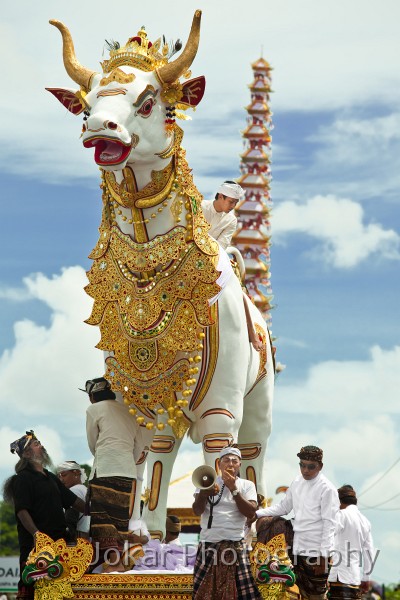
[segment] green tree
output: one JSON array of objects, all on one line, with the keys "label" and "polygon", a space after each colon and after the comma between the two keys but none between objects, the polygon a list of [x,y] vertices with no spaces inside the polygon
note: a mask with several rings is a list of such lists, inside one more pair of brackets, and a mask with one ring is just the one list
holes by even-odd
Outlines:
[{"label": "green tree", "polygon": [[3,501],[0,501],[0,556],[14,556],[19,554],[19,547],[18,542],[16,521],[13,506]]},{"label": "green tree", "polygon": [[386,586],[385,587],[385,600],[400,600],[400,583],[396,584],[390,584]]}]

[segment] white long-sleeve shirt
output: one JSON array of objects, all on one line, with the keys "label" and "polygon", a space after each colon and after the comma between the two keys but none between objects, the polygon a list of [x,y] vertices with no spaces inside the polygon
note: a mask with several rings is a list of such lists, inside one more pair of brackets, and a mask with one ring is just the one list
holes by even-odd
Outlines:
[{"label": "white long-sleeve shirt", "polygon": [[136,433],[138,427],[135,420],[129,413],[127,407],[115,400],[105,400],[90,405],[86,412],[86,426],[89,449],[94,456],[94,462],[90,476],[91,480],[94,476],[101,477],[118,476],[136,478],[136,467],[134,459],[134,448]]},{"label": "white long-sleeve shirt", "polygon": [[231,239],[237,228],[237,220],[232,211],[228,213],[222,212],[217,212],[214,207],[213,201],[203,201],[201,205],[205,219],[210,225],[209,235],[215,239],[225,250],[231,243]]},{"label": "white long-sleeve shirt", "polygon": [[284,498],[280,503],[265,509],[261,509],[256,512],[257,517],[268,516],[277,516],[288,515],[293,509],[294,515],[293,528],[294,532],[293,549],[293,555],[316,556],[328,556],[333,548],[334,533],[336,522],[336,515],[339,509],[339,501],[336,487],[320,472],[316,477],[310,480],[305,480],[301,474],[294,480],[288,489]]},{"label": "white long-sleeve shirt", "polygon": [[[328,580],[332,582],[339,582],[351,585],[359,585],[362,581],[369,581],[372,568],[372,563],[374,551],[371,530],[371,525],[367,518],[359,511],[356,505],[349,505],[344,509],[340,510],[337,516],[334,541],[334,551],[332,557],[332,566],[330,571]],[[361,564],[362,566],[362,578],[361,575]]]}]

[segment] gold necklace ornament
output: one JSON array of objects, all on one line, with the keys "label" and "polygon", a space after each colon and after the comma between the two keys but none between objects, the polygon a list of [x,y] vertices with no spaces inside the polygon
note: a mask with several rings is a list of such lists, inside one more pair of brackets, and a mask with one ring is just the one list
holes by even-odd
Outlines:
[{"label": "gold necklace ornament", "polygon": [[171,190],[174,182],[174,160],[171,160],[169,164],[161,171],[151,171],[151,180],[143,189],[138,191],[136,181],[133,172],[130,167],[123,168],[123,179],[120,184],[116,181],[114,172],[110,171],[103,171],[106,184],[111,195],[116,202],[121,206],[125,208],[151,208],[158,205],[167,197]]},{"label": "gold necklace ornament", "polygon": [[[217,294],[220,288],[216,282],[220,274],[216,269],[219,251],[217,243],[208,236],[209,227],[199,208],[202,198],[195,186],[182,149],[178,149],[171,163],[161,172],[152,172],[152,181],[142,191],[135,191],[135,176],[129,168],[124,170],[124,180],[118,185],[112,172],[103,172],[103,212],[99,240],[91,254],[93,265],[88,273],[89,283],[85,289],[94,300],[92,313],[87,323],[100,326],[101,340],[96,347],[108,352],[106,376],[111,382],[113,390],[121,392],[125,403],[140,425],[152,430],[156,414],[168,416],[167,423],[180,438],[191,423],[183,411],[204,374],[200,368],[203,356],[204,341],[209,330],[218,326],[214,311],[210,309],[208,300]],[[164,208],[170,202],[176,225],[171,230],[149,239],[140,206]],[[136,239],[122,232],[115,219],[115,212],[129,207],[136,216],[132,220]],[[207,360],[215,365],[218,345],[212,343],[207,346]],[[161,421],[157,426],[160,431],[165,427]]]}]

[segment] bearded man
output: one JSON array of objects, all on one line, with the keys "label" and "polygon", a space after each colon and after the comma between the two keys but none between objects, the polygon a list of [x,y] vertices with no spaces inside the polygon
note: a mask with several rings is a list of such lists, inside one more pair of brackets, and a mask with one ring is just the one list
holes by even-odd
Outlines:
[{"label": "bearded man", "polygon": [[[81,512],[85,510],[85,503],[62,484],[56,476],[45,468],[50,465],[50,459],[44,447],[36,437],[32,429],[23,436],[10,444],[10,452],[18,454],[19,460],[15,467],[15,474],[8,479],[4,486],[4,499],[14,504],[17,523],[18,537],[20,552],[20,573],[22,573],[29,555],[35,544],[35,536],[38,531],[46,534],[54,540],[66,537],[66,525],[64,509],[72,507]],[[34,587],[25,586],[20,578],[18,585],[17,600],[34,599]]]}]

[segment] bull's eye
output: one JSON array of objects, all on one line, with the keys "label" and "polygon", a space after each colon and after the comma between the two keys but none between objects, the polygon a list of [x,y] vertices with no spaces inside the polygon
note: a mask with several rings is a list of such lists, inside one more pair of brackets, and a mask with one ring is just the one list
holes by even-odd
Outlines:
[{"label": "bull's eye", "polygon": [[148,98],[137,111],[141,116],[146,118],[149,117],[152,111],[153,107],[155,103],[155,99],[153,98]]}]

